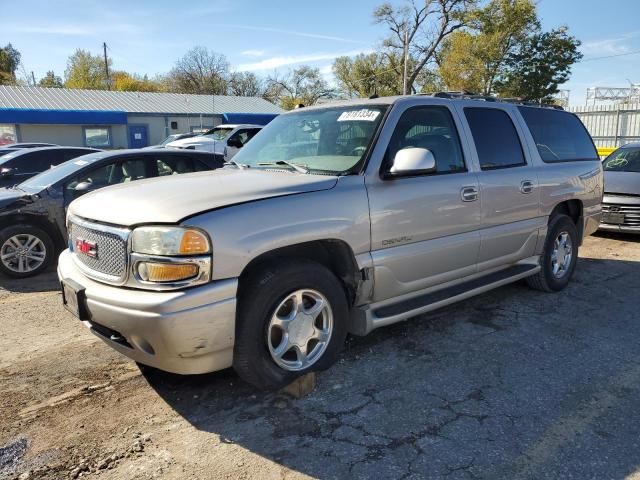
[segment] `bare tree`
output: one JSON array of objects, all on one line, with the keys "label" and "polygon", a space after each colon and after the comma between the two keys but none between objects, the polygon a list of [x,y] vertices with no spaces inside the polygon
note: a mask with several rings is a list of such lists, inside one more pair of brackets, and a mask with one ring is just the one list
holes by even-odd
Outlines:
[{"label": "bare tree", "polygon": [[263,96],[266,90],[264,81],[252,72],[235,72],[230,75],[228,86],[228,92],[230,95],[245,96]]},{"label": "bare tree", "polygon": [[452,33],[465,25],[466,14],[476,4],[476,0],[410,0],[406,5],[395,7],[389,3],[385,3],[376,8],[373,14],[375,23],[385,25],[390,31],[389,36],[383,40],[383,45],[390,54],[405,56],[405,51],[412,60],[408,62],[407,81],[408,89],[412,92],[414,83],[420,74],[427,65],[435,60],[435,55],[444,40]]},{"label": "bare tree", "polygon": [[286,110],[294,108],[297,104],[312,105],[322,98],[330,98],[334,96],[335,92],[321,76],[319,69],[304,65],[292,70],[282,76],[277,73],[267,78],[267,89],[265,97],[274,102],[278,102]]},{"label": "bare tree", "polygon": [[177,62],[175,66],[168,74],[165,81],[169,90],[181,93],[214,94],[226,94],[229,72],[229,62],[225,56],[209,50],[204,47],[199,46],[190,50]]}]

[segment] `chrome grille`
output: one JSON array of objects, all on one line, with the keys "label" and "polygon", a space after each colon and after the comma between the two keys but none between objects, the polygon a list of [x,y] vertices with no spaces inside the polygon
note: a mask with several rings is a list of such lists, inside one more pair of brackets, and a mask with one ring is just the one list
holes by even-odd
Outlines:
[{"label": "chrome grille", "polygon": [[[72,217],[70,228],[71,249],[74,250],[74,257],[88,270],[87,274],[106,281],[117,282],[124,280],[126,276],[128,260],[127,244],[128,230],[94,224]],[[78,238],[79,239],[96,244],[96,256],[90,256],[81,252],[75,251]]]},{"label": "chrome grille", "polygon": [[606,223],[606,214],[617,214],[624,215],[624,221],[619,225],[628,226],[640,227],[640,205],[611,204],[603,204],[602,209],[604,216],[603,223]]}]

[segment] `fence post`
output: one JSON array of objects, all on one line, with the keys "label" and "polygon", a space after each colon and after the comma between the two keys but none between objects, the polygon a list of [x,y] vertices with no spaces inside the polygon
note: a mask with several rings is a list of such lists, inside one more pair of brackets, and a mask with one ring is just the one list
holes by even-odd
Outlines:
[{"label": "fence post", "polygon": [[620,110],[620,108],[619,103],[616,107],[616,113],[615,130],[614,145],[612,145],[616,148],[618,147],[619,131]]}]

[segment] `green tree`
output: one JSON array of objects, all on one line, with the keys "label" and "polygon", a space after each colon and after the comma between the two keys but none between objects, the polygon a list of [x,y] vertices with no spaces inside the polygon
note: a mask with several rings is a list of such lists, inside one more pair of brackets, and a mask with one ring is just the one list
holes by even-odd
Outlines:
[{"label": "green tree", "polygon": [[0,85],[8,85],[16,83],[16,70],[20,64],[21,58],[20,52],[13,47],[11,43],[9,43],[4,47],[0,47]]},{"label": "green tree", "polygon": [[209,94],[226,94],[228,87],[229,63],[225,56],[209,50],[204,47],[198,46],[187,52],[181,59],[177,61],[175,66],[164,79],[167,90],[180,93]]},{"label": "green tree", "polygon": [[506,61],[508,70],[500,81],[496,82],[496,90],[502,97],[518,97],[524,100],[549,103],[553,101],[552,97],[559,92],[558,86],[567,81],[570,75],[572,65],[583,57],[578,50],[581,42],[568,33],[568,27],[564,26],[549,32],[537,32],[527,37],[515,52],[509,55]]},{"label": "green tree", "polygon": [[123,71],[116,71],[111,75],[112,79],[112,89],[118,91],[156,92],[162,91],[163,87],[160,83],[149,79],[147,75],[141,76],[137,74],[133,74]]},{"label": "green tree", "polygon": [[277,75],[272,76],[267,79],[267,90],[265,97],[269,99],[275,103],[279,103],[282,108],[286,110],[293,109],[296,105],[301,104],[307,106],[315,104],[320,98],[330,98],[334,96],[335,92],[321,76],[319,69],[304,65],[290,71],[284,75]]},{"label": "green tree", "polygon": [[[88,51],[77,49],[69,58],[67,62],[67,67],[65,71],[65,81],[64,86],[68,88],[97,89],[103,89],[107,88],[107,80],[103,58],[99,55],[93,55]],[[111,61],[109,58],[108,64],[111,68]]]},{"label": "green tree", "polygon": [[385,96],[402,94],[402,75],[403,69],[402,58],[392,52],[385,54],[375,52],[368,54],[360,54],[354,57],[339,57],[335,59],[332,69],[337,83],[338,89],[350,97],[356,96],[367,97],[374,95]]},{"label": "green tree", "polygon": [[46,73],[46,75],[39,80],[38,85],[41,87],[59,88],[63,87],[63,82],[61,77],[55,75],[54,71],[51,70]]},{"label": "green tree", "polygon": [[455,32],[445,41],[440,57],[440,65],[439,72],[448,88],[454,90],[467,90],[487,95],[493,92],[495,82],[507,69],[506,61],[510,54],[520,47],[527,37],[528,33],[539,28],[535,5],[532,0],[492,0],[483,8],[475,10],[468,17],[468,30]]},{"label": "green tree", "polygon": [[376,8],[373,14],[375,23],[381,24],[387,27],[389,33],[382,43],[384,51],[389,52],[398,57],[403,58],[406,50],[411,60],[407,74],[407,82],[408,92],[416,91],[415,83],[422,71],[434,63],[437,53],[448,36],[462,27],[466,24],[468,15],[476,4],[476,0],[410,0],[401,6],[394,6],[389,3],[385,3]]}]

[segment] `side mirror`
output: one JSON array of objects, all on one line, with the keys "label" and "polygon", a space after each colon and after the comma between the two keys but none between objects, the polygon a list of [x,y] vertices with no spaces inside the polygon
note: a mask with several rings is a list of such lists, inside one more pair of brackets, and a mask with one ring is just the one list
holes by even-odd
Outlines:
[{"label": "side mirror", "polygon": [[407,176],[431,173],[436,172],[436,163],[434,154],[429,149],[413,147],[399,150],[394,157],[393,164],[389,171],[389,176]]},{"label": "side mirror", "polygon": [[85,193],[90,190],[91,190],[92,184],[91,182],[80,182],[74,187],[74,191],[78,193]]},{"label": "side mirror", "polygon": [[236,137],[236,138],[233,137],[228,139],[227,144],[228,146],[238,148],[242,148],[243,145],[240,139]]}]

